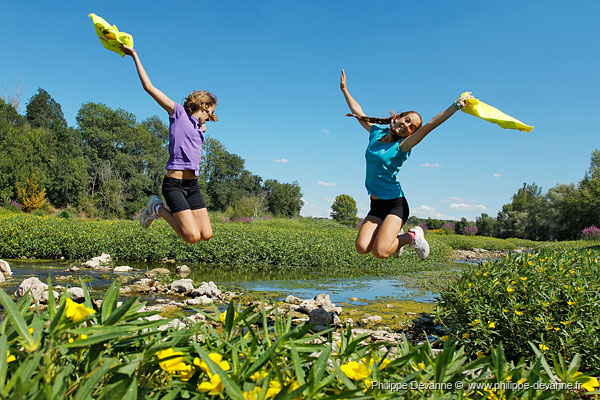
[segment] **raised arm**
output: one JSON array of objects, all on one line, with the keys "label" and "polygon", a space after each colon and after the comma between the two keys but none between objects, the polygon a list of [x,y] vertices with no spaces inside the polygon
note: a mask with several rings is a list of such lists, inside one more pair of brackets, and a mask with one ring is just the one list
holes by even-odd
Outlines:
[{"label": "raised arm", "polygon": [[137,54],[137,52],[135,49],[122,45],[123,49],[125,53],[133,58],[135,63],[138,74],[143,87],[146,92],[151,95],[160,106],[167,111],[169,115],[172,115],[174,111],[174,102],[160,90],[153,86]]},{"label": "raised arm", "polygon": [[460,97],[451,105],[445,110],[433,118],[427,123],[419,128],[412,134],[404,139],[400,144],[400,148],[403,152],[407,152],[415,146],[428,134],[452,116],[454,113],[465,105],[465,100],[472,97],[470,93]]},{"label": "raised arm", "polygon": [[[352,97],[347,89],[345,72],[342,68],[341,72],[340,83],[340,87],[344,95],[347,104],[352,114],[364,116],[367,115],[363,111],[360,105]],[[363,121],[357,120],[363,128],[364,128],[369,132],[373,124]]]}]

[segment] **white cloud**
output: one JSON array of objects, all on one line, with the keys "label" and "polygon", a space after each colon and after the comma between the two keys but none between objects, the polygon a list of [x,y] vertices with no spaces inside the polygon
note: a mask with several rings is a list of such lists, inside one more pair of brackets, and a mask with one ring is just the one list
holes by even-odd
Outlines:
[{"label": "white cloud", "polygon": [[454,202],[460,202],[464,200],[458,197],[447,197],[449,198],[442,199],[439,201],[443,203]]},{"label": "white cloud", "polygon": [[327,197],[325,197],[322,199],[328,203],[332,203],[332,205],[335,200],[335,198]]},{"label": "white cloud", "polygon": [[330,130],[326,128],[322,128],[321,131],[326,134],[329,134],[330,132]]},{"label": "white cloud", "polygon": [[411,213],[420,218],[427,218],[432,217],[430,218],[442,219],[454,220],[459,219],[453,216],[449,216],[439,212],[435,208],[425,205],[420,205],[415,209],[411,209]]},{"label": "white cloud", "polygon": [[498,178],[502,176],[502,175],[498,173],[494,173],[493,176],[494,178]]},{"label": "white cloud", "polygon": [[476,211],[477,210],[487,210],[487,207],[483,205],[479,205],[462,203],[454,203],[450,204],[449,208],[453,209],[466,210]]},{"label": "white cloud", "polygon": [[317,184],[324,186],[336,186],[336,183],[335,182],[331,182],[317,181]]},{"label": "white cloud", "polygon": [[280,158],[282,159],[276,159],[275,162],[278,163],[289,163],[289,160],[285,158]]},{"label": "white cloud", "polygon": [[437,163],[436,164],[424,163],[419,165],[422,167],[426,167],[435,168],[442,167],[442,165]]}]

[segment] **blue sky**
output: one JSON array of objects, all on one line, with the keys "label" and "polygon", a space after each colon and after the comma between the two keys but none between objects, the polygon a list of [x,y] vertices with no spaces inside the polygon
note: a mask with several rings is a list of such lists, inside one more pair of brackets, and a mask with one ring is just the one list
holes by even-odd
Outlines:
[{"label": "blue sky", "polygon": [[524,182],[539,184],[545,191],[559,183],[578,182],[588,170],[591,152],[600,147],[597,125],[592,121],[598,110],[600,58],[598,51],[600,4],[596,1],[543,1],[463,2],[435,1],[301,1],[139,2],[85,2],[65,1],[51,5],[37,1],[0,1],[3,39],[0,67],[0,94],[10,94],[20,81],[23,85],[21,112],[38,87],[44,88],[59,102],[70,125],[75,125],[75,117],[82,103],[93,101],[134,113],[140,121],[157,113],[166,123],[167,115],[141,88],[131,58],[124,59],[100,46],[88,14],[93,12],[130,34],[154,85],[178,102],[193,90],[210,90],[218,96],[219,123],[208,123],[208,135],[219,139],[229,151],[246,159],[246,169],[265,178],[299,182],[305,201],[302,216],[329,216],[331,203],[338,194],[349,194],[357,201],[360,217],[368,212],[368,198],[364,185],[364,154],[368,134],[354,120],[343,116],[348,110],[339,88],[339,70],[345,68],[350,92],[369,116],[387,116],[390,110],[417,110],[426,121],[447,107],[462,92],[469,89],[476,97],[535,127],[531,133],[507,130],[459,112],[417,145],[398,176],[414,216],[473,220],[484,211],[493,217]]}]

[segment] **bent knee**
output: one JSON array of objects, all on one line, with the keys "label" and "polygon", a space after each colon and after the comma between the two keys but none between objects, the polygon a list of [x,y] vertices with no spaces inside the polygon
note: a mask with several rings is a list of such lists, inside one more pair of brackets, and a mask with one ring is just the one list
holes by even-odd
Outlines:
[{"label": "bent knee", "polygon": [[368,254],[371,250],[368,246],[364,246],[364,245],[358,242],[355,242],[355,246],[356,250],[359,254]]},{"label": "bent knee", "polygon": [[377,258],[380,259],[384,259],[390,256],[392,254],[389,251],[376,247],[372,250],[373,255]]},{"label": "bent knee", "polygon": [[183,239],[186,243],[191,244],[192,244],[196,243],[202,239],[202,235],[201,237],[200,233],[190,233],[185,235],[184,235]]},{"label": "bent knee", "polygon": [[207,233],[202,233],[201,235],[201,239],[199,240],[206,241],[210,240],[213,236],[213,235],[212,231]]}]

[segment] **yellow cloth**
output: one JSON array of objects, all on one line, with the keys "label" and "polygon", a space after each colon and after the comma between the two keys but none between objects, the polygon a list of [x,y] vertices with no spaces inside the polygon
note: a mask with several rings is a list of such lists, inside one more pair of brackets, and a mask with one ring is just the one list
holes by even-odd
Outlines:
[{"label": "yellow cloth", "polygon": [[88,15],[92,20],[94,24],[96,33],[104,47],[119,54],[123,57],[126,57],[121,47],[122,44],[127,46],[133,48],[133,39],[131,35],[124,32],[120,32],[115,25],[110,25],[107,21],[93,13]]},{"label": "yellow cloth", "polygon": [[[508,129],[515,129],[527,132],[531,131],[534,127],[525,124],[518,120],[489,105],[482,102],[475,98],[465,100],[465,105],[461,110],[466,113],[483,119],[490,122],[497,124],[503,128]],[[466,91],[463,95],[467,93]]]}]

